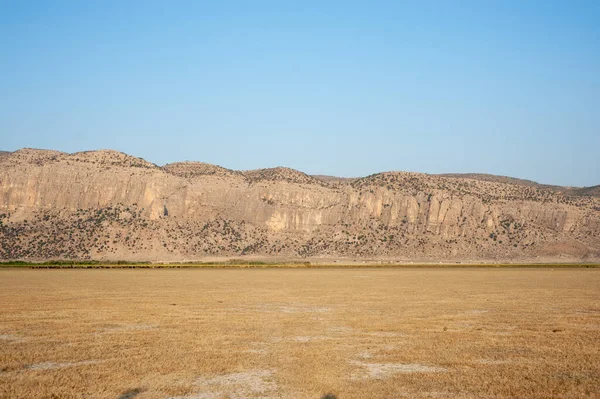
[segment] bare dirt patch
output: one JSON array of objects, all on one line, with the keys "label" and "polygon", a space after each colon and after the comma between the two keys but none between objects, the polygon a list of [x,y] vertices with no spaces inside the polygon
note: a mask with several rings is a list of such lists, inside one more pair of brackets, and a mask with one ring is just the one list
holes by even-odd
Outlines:
[{"label": "bare dirt patch", "polygon": [[24,342],[27,340],[25,338],[20,336],[9,334],[0,334],[0,342],[15,343],[19,343]]},{"label": "bare dirt patch", "polygon": [[353,375],[353,379],[360,379],[371,378],[380,379],[387,378],[398,373],[436,373],[449,371],[448,369],[441,367],[428,365],[416,364],[386,363],[370,363],[362,361],[353,361],[350,363],[364,370],[359,371]]},{"label": "bare dirt patch", "polygon": [[374,331],[376,332],[371,332],[367,333],[368,335],[376,337],[390,338],[401,337],[406,336],[406,334],[398,333],[400,332],[386,331]]},{"label": "bare dirt patch", "polygon": [[303,313],[322,313],[331,311],[331,309],[326,307],[313,306],[299,305],[266,305],[260,307],[260,311],[267,312],[279,312],[288,314]]},{"label": "bare dirt patch", "polygon": [[208,378],[202,377],[197,380],[198,391],[194,394],[171,398],[174,399],[218,399],[223,398],[236,399],[257,398],[264,399],[279,398],[277,391],[278,386],[274,378],[274,374],[272,370],[252,370],[248,371],[220,375]]}]

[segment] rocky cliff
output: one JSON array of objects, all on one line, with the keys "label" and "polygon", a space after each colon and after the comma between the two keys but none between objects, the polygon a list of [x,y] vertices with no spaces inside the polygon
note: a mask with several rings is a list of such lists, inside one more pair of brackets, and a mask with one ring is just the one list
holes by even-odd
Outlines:
[{"label": "rocky cliff", "polygon": [[109,150],[91,151],[71,154],[44,150],[24,149],[0,156],[0,259],[63,259],[191,260],[212,257],[254,256],[263,258],[362,259],[473,261],[483,259],[500,260],[595,260],[600,258],[600,198],[596,187],[582,189],[540,185],[529,181],[485,175],[434,175],[400,172],[388,172],[357,179],[339,179],[322,176],[312,176],[284,167],[247,171],[236,171],[199,162],[182,162],[159,167],[140,158]]}]

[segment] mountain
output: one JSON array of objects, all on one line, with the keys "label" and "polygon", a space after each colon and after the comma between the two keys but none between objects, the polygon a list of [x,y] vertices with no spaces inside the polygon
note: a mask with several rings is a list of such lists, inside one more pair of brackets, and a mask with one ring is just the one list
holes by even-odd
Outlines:
[{"label": "mountain", "polygon": [[452,173],[447,174],[440,174],[437,176],[445,177],[460,178],[477,180],[484,181],[501,183],[514,184],[532,187],[548,189],[554,189],[559,190],[564,187],[548,185],[543,185],[533,181],[529,180],[516,178],[505,176],[501,176],[488,174],[474,173],[466,173],[462,174]]},{"label": "mountain", "polygon": [[236,171],[200,162],[179,162],[161,167],[137,157],[110,150],[89,151],[70,154],[48,150],[23,149],[0,156],[0,256],[2,260],[82,259],[178,261],[247,256],[263,259],[355,260],[472,261],[488,260],[501,261],[590,261],[600,259],[600,187],[580,188],[545,186],[529,181],[481,174],[459,175],[433,175],[403,172],[386,172],[360,178],[349,179],[310,175],[284,167],[246,171]]},{"label": "mountain", "polygon": [[597,186],[586,187],[574,189],[571,191],[574,195],[587,196],[591,196],[600,197],[600,185],[595,185]]}]

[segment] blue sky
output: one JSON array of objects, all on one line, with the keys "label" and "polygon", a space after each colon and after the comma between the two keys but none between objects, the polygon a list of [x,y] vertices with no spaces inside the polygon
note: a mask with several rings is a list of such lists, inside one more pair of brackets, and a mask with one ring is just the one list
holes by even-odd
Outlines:
[{"label": "blue sky", "polygon": [[200,160],[238,170],[285,165],[312,174],[359,176],[386,170],[404,170],[430,173],[469,172],[491,173],[531,179],[544,183],[580,186],[600,184],[600,1],[594,1],[304,1],[172,1],[0,1],[0,149],[13,150],[24,147],[49,148],[70,152],[108,147],[161,164],[183,160]]}]

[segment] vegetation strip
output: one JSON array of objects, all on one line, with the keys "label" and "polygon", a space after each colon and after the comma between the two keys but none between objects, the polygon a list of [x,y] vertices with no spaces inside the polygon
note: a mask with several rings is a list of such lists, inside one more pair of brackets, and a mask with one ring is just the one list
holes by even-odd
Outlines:
[{"label": "vegetation strip", "polygon": [[275,263],[253,261],[209,262],[154,263],[146,262],[128,262],[124,261],[112,262],[84,261],[80,262],[60,261],[54,262],[50,261],[42,262],[8,261],[10,262],[0,262],[0,268],[58,269],[98,269],[141,268],[145,269],[152,268],[230,268],[234,269],[243,268],[309,268],[318,269],[325,268],[348,269],[367,268],[600,268],[600,264],[596,263],[488,263],[383,263],[350,264],[346,263],[334,264],[316,264],[308,262],[295,262]]}]

